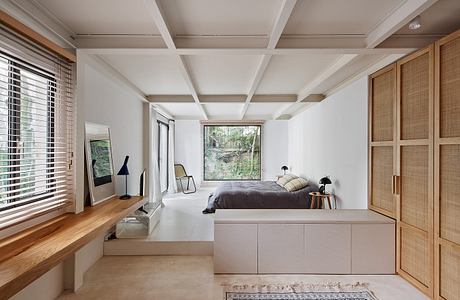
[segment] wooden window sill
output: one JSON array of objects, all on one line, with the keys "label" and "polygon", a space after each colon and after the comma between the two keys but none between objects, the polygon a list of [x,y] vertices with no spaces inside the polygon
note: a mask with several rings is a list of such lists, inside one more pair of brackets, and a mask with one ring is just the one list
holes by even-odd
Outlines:
[{"label": "wooden window sill", "polygon": [[63,261],[70,255],[101,234],[105,232],[127,215],[133,212],[148,201],[145,197],[133,197],[128,200],[122,200],[114,197],[96,206],[87,208],[84,212],[77,214],[67,213],[8,237],[0,241],[0,299],[10,298],[25,287]]}]

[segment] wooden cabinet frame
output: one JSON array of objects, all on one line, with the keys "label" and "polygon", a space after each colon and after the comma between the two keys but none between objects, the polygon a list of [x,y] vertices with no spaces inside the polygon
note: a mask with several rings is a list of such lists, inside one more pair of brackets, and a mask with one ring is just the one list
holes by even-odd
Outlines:
[{"label": "wooden cabinet frame", "polygon": [[396,64],[394,63],[369,76],[369,90],[368,123],[368,207],[373,210],[395,219],[396,219],[396,203],[393,198],[393,203],[394,209],[391,211],[378,206],[374,205],[372,201],[373,197],[373,191],[372,186],[373,180],[372,176],[373,166],[372,164],[373,160],[373,156],[372,152],[374,147],[383,147],[381,146],[393,147],[393,172],[397,166],[395,160],[396,154],[395,142],[396,140],[396,119],[397,115],[396,104],[396,94],[397,92],[395,83],[392,93],[393,97],[393,135],[391,141],[373,141],[373,102],[374,104],[373,95],[373,82],[375,78],[388,72],[392,72],[396,81]]},{"label": "wooden cabinet frame", "polygon": [[[397,84],[397,103],[396,107],[397,111],[396,140],[396,157],[395,161],[396,191],[394,194],[396,202],[397,236],[396,242],[397,252],[397,273],[410,282],[426,294],[431,297],[433,296],[433,283],[434,279],[433,272],[433,211],[433,118],[434,67],[434,46],[430,45],[403,58],[397,62],[396,72],[397,72],[396,80]],[[429,55],[428,61],[429,63],[428,75],[429,81],[428,92],[429,96],[428,105],[428,136],[424,139],[402,139],[402,118],[401,105],[402,101],[401,88],[401,79],[402,81],[401,69],[403,65],[425,54]],[[405,146],[428,146],[428,172],[427,219],[427,231],[423,230],[415,226],[406,223],[402,220],[401,203],[401,170],[402,160],[401,149]],[[422,283],[410,274],[402,269],[401,262],[402,255],[401,251],[402,243],[401,238],[403,229],[415,232],[426,237],[428,250],[428,274],[426,274],[428,278],[428,285]]]},{"label": "wooden cabinet frame", "polygon": [[441,246],[446,250],[460,252],[460,245],[452,241],[442,238],[440,230],[441,226],[441,194],[440,190],[441,176],[441,172],[440,168],[441,162],[441,146],[446,145],[460,145],[460,136],[454,137],[441,137],[441,117],[440,113],[441,97],[441,47],[446,44],[452,41],[460,38],[460,30],[448,36],[437,41],[434,48],[434,299],[447,299],[441,296]]}]

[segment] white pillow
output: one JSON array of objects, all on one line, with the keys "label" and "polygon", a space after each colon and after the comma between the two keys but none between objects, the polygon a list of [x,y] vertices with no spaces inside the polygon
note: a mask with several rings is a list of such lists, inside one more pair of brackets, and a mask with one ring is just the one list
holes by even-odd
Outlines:
[{"label": "white pillow", "polygon": [[286,183],[284,187],[287,191],[292,192],[305,188],[310,183],[306,179],[298,177]]},{"label": "white pillow", "polygon": [[282,187],[286,187],[284,186],[290,181],[294,179],[298,178],[298,176],[291,174],[287,174],[278,179],[278,181],[276,183]]}]

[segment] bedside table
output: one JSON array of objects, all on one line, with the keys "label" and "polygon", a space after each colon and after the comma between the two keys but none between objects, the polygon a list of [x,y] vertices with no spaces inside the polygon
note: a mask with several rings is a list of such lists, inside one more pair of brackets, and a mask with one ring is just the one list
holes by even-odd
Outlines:
[{"label": "bedside table", "polygon": [[[317,208],[325,208],[325,200],[327,200],[329,207],[329,209],[336,209],[337,207],[336,199],[335,195],[331,193],[321,194],[318,192],[310,192],[309,195],[311,199],[310,208],[310,209]],[[331,202],[331,197],[333,197],[334,203],[334,208],[332,207]]]}]

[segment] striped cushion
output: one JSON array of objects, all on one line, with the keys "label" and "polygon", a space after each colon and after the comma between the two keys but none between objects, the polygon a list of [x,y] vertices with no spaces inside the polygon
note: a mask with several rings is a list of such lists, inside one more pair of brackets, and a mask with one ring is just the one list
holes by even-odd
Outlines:
[{"label": "striped cushion", "polygon": [[287,191],[292,192],[299,190],[305,187],[309,184],[308,180],[299,177],[292,180],[285,184],[285,186],[284,186]]},{"label": "striped cushion", "polygon": [[286,187],[284,186],[290,181],[299,177],[292,174],[288,174],[283,176],[282,176],[276,183],[282,187]]}]

